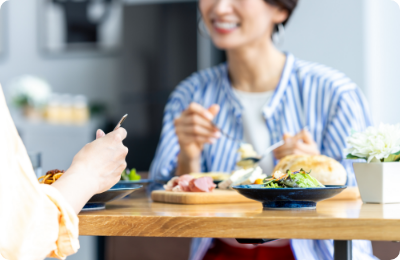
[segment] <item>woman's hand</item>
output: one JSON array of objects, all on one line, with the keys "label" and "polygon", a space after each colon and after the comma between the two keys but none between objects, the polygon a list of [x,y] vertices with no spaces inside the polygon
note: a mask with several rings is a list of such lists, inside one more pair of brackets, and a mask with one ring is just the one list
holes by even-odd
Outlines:
[{"label": "woman's hand", "polygon": [[95,194],[103,192],[109,189],[119,181],[122,172],[126,167],[125,159],[129,149],[123,145],[122,141],[126,138],[127,134],[126,129],[120,128],[106,135],[102,132],[98,131],[96,135],[98,139],[86,145],[76,154],[70,167],[57,182],[52,185],[59,190],[74,208],[76,212],[79,212],[87,201]]},{"label": "woman's hand", "polygon": [[174,121],[177,136],[180,147],[180,153],[178,157],[178,162],[177,175],[180,175],[191,172],[196,172],[200,170],[200,157],[205,143],[212,143],[221,136],[219,130],[213,125],[212,121],[218,113],[220,109],[218,105],[213,105],[208,109],[207,109],[196,103],[191,103],[187,109]]},{"label": "woman's hand", "polygon": [[101,193],[107,190],[117,183],[120,180],[121,174],[127,165],[125,159],[129,149],[123,145],[122,141],[126,138],[127,134],[126,130],[123,128],[119,128],[119,129],[110,133],[99,138],[99,130],[97,133],[97,139],[91,143],[87,144],[83,148],[74,158],[70,168],[66,173],[71,170],[78,171],[82,179],[89,179],[92,183],[96,183],[95,187],[95,193]]},{"label": "woman's hand", "polygon": [[295,135],[294,137],[289,134],[284,134],[283,139],[286,143],[273,151],[275,158],[279,160],[289,155],[319,155],[320,153],[317,146],[310,133],[306,130],[302,130],[302,131]]}]

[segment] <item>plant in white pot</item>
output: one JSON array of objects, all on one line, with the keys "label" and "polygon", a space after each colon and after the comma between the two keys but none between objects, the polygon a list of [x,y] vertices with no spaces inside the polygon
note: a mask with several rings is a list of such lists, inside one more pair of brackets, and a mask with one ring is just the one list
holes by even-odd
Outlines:
[{"label": "plant in white pot", "polygon": [[394,125],[381,124],[379,127],[369,127],[363,132],[354,132],[351,136],[347,138],[347,143],[349,148],[345,150],[348,159],[363,159],[367,162],[354,162],[353,166],[361,196],[364,203],[400,203],[400,124]]}]

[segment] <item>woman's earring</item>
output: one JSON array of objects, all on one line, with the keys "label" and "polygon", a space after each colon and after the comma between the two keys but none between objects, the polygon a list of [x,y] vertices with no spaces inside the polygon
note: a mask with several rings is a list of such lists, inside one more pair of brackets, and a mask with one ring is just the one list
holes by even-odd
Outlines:
[{"label": "woman's earring", "polygon": [[285,34],[285,29],[283,24],[281,23],[277,25],[277,30],[273,33],[272,38],[273,42],[277,47],[281,46],[284,40]]},{"label": "woman's earring", "polygon": [[198,24],[198,30],[201,36],[205,37],[206,38],[210,38],[210,35],[208,29],[206,27],[204,22],[202,18],[200,18]]}]

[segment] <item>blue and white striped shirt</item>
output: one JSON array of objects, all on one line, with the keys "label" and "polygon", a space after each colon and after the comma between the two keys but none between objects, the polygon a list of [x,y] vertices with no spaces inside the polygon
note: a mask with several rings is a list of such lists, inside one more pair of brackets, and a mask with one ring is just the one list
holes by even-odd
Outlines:
[{"label": "blue and white striped shirt", "polygon": [[[318,146],[321,154],[343,161],[343,150],[346,146],[345,139],[350,134],[351,130],[362,130],[371,124],[367,104],[362,94],[356,85],[342,73],[319,64],[298,60],[292,54],[287,54],[287,60],[279,83],[270,102],[262,109],[266,125],[270,133],[271,144],[280,141],[284,133],[296,134],[307,126]],[[166,181],[173,177],[177,163],[177,156],[180,150],[174,127],[174,119],[180,115],[193,101],[209,108],[212,104],[219,104],[221,109],[215,120],[216,124],[232,137],[243,139],[242,106],[234,94],[229,80],[227,63],[202,71],[192,75],[181,83],[171,95],[165,109],[161,138],[150,171],[151,179]],[[222,137],[214,144],[204,146],[201,158],[201,167],[203,172],[231,172],[235,167],[238,157],[237,151],[239,144],[226,138]],[[333,244],[331,240],[297,240],[291,240],[291,246],[297,260],[310,260],[333,259]],[[372,254],[371,242],[367,241],[353,241],[353,255],[355,260],[377,259]],[[201,260],[211,243],[211,239],[194,239],[190,260]],[[342,162],[348,171],[348,178],[347,185],[352,186],[356,185],[354,174],[348,162]],[[161,188],[156,184],[151,188]]]}]

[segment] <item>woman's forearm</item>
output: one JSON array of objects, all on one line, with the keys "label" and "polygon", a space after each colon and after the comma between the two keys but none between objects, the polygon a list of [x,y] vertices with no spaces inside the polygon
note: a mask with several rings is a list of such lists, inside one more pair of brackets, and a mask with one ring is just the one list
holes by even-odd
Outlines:
[{"label": "woman's forearm", "polygon": [[178,165],[176,171],[176,175],[179,176],[186,174],[192,173],[196,173],[201,171],[200,163],[200,159],[192,159],[188,158],[181,154],[179,154],[178,157]]},{"label": "woman's forearm", "polygon": [[82,179],[82,174],[78,174],[69,170],[65,174],[53,184],[52,183],[52,187],[56,188],[63,196],[65,199],[71,206],[77,214],[79,213],[87,202],[95,193],[93,185]]}]

